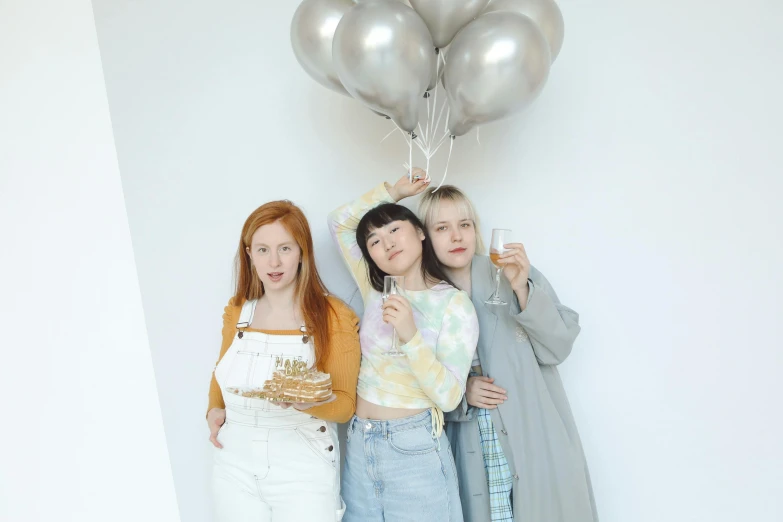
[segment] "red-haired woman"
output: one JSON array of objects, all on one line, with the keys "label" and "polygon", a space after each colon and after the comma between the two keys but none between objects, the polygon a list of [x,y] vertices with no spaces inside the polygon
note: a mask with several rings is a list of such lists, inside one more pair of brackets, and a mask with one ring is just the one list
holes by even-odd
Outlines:
[{"label": "red-haired woman", "polygon": [[[210,387],[207,418],[214,450],[214,490],[217,518],[221,521],[332,521],[341,519],[344,508],[339,493],[339,456],[336,423],[348,421],[354,413],[360,357],[357,316],[341,301],[329,295],[316,270],[309,224],[301,210],[288,201],[274,201],[261,206],[248,217],[243,227],[236,258],[236,292],[223,314],[223,343]],[[270,377],[279,361],[301,361],[332,376],[333,401],[311,407],[306,404],[275,403],[230,393],[225,388],[233,386],[257,387]]]}]

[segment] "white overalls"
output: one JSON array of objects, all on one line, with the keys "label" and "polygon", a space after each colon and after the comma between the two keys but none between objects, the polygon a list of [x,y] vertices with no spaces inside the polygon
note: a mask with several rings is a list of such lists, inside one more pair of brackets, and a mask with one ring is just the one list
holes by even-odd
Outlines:
[{"label": "white overalls", "polygon": [[336,425],[292,408],[284,409],[265,400],[243,397],[227,392],[226,387],[259,387],[273,375],[276,357],[306,361],[310,368],[314,362],[314,348],[311,340],[304,344],[302,334],[278,335],[239,330],[251,325],[257,300],[245,302],[241,312],[234,341],[215,369],[215,376],[221,388],[226,407],[226,421],[216,436],[224,449],[214,449],[214,468],[213,483],[217,520],[223,522],[333,522],[341,519],[345,509],[339,493],[339,475],[340,459]]}]

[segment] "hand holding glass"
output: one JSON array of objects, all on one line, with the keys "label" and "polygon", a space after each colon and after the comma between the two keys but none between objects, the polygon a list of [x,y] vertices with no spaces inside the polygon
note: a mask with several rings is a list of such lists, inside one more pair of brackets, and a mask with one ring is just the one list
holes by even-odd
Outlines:
[{"label": "hand holding glass", "polygon": [[507,229],[493,229],[490,247],[490,259],[496,268],[495,279],[495,286],[493,294],[484,303],[492,305],[505,305],[508,304],[499,297],[499,290],[500,279],[503,269],[503,265],[498,263],[499,257],[506,252],[505,244],[509,241],[511,231]]},{"label": "hand holding glass", "polygon": [[[382,295],[383,302],[385,303],[390,295],[403,294],[404,276],[390,276],[388,275],[384,277],[384,287]],[[399,342],[398,335],[396,330],[393,326],[393,337],[391,350],[385,353],[385,355],[395,357],[405,356],[404,352],[399,351],[398,346]]]}]

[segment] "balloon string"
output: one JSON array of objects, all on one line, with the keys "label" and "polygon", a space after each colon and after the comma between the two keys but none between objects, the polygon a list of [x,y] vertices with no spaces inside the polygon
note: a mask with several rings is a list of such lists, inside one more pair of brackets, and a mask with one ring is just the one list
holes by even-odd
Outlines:
[{"label": "balloon string", "polygon": [[[436,154],[443,144],[450,136],[448,129],[448,120],[450,116],[450,109],[446,98],[438,111],[438,92],[440,88],[440,77],[441,61],[444,67],[446,63],[445,52],[441,51],[437,54],[436,63],[436,82],[434,90],[433,103],[428,99],[432,96],[427,96],[427,117],[425,130],[422,130],[421,122],[417,123],[417,129],[420,135],[420,139],[416,140],[413,132],[409,133],[403,131],[392,119],[395,129],[388,133],[381,141],[385,141],[395,130],[399,131],[408,142],[409,148],[409,155],[408,162],[403,165],[409,172],[409,181],[413,182],[412,166],[413,162],[413,141],[426,157],[426,178],[431,179],[429,174],[430,160]],[[435,134],[443,115],[444,109],[446,109],[446,118],[444,128],[444,135],[437,139]],[[441,185],[446,178],[453,148],[453,138],[452,136],[446,167]]]},{"label": "balloon string", "polygon": [[447,138],[450,136],[449,133],[444,133],[441,137],[437,143],[437,147],[440,147],[445,140]]},{"label": "balloon string", "polygon": [[428,130],[427,143],[428,148],[430,147],[432,142],[429,135],[429,131],[430,125],[432,125],[433,133],[434,135],[435,125],[435,108],[437,108],[437,99],[438,99],[440,66],[440,58],[439,60],[440,52],[437,56],[436,73],[436,81],[434,97],[434,105],[432,113],[432,120],[430,123],[429,104],[429,97],[428,100],[428,119],[427,126]]},{"label": "balloon string", "polygon": [[[403,132],[401,128],[397,124],[394,120],[392,120],[395,126],[403,135],[403,137],[407,139],[409,146],[409,160],[408,165],[412,165],[412,158],[413,144],[412,133],[407,133]],[[413,182],[412,181],[412,168],[409,167],[408,172],[409,170],[409,181]]]},{"label": "balloon string", "polygon": [[444,110],[448,104],[448,100],[444,100],[443,104],[441,106],[437,120],[433,128],[433,133],[434,135],[434,130],[439,126]]},{"label": "balloon string", "polygon": [[[425,145],[428,145],[429,134],[430,130],[430,96],[426,96],[427,104],[427,116],[426,131],[422,134]],[[434,107],[433,110],[434,112]]]},{"label": "balloon string", "polygon": [[399,128],[394,128],[381,140],[381,144],[382,143],[391,135],[399,130]]},{"label": "balloon string", "polygon": [[413,143],[418,147],[421,152],[425,155],[428,153],[426,149],[424,147],[420,142],[420,140],[414,140]]},{"label": "balloon string", "polygon": [[430,154],[434,156],[441,147],[445,141],[449,136],[448,133],[447,133],[442,136],[442,137],[435,148]]},{"label": "balloon string", "polygon": [[390,120],[394,122],[396,128],[403,136],[407,141],[405,142],[411,144],[411,141],[415,142],[417,146],[422,152],[422,153],[426,154],[426,152],[422,145],[416,140],[411,140],[409,139],[410,135],[410,133],[404,131],[398,126],[394,120]]},{"label": "balloon string", "polygon": [[454,139],[450,137],[450,144],[449,153],[447,161],[446,167],[443,178],[440,184],[433,192],[437,192],[437,190],[441,188],[446,179],[448,172],[449,165],[452,154],[453,148]]},{"label": "balloon string", "polygon": [[413,140],[412,134],[411,137],[409,141],[409,167],[410,165],[409,172],[409,180],[412,184],[413,181],[412,170],[412,162],[413,144]]}]

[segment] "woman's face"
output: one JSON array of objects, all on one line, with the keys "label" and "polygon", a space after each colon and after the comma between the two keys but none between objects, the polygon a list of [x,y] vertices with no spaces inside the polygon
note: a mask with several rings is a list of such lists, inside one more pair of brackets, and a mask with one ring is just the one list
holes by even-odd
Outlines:
[{"label": "woman's face", "polygon": [[301,249],[293,237],[279,221],[259,227],[253,234],[251,244],[247,251],[255,270],[264,286],[264,292],[283,290],[296,283],[301,255]]},{"label": "woman's face", "polygon": [[424,233],[408,221],[401,220],[392,222],[382,227],[371,230],[367,238],[367,249],[372,259],[381,270],[390,275],[405,275],[415,266],[420,266],[422,254],[422,242],[425,238]]},{"label": "woman's face", "polygon": [[471,262],[476,250],[476,232],[473,220],[467,217],[463,209],[451,201],[443,201],[439,204],[437,213],[433,217],[432,222],[427,225],[429,234],[437,257],[442,264],[451,269],[460,269],[468,266]]}]

